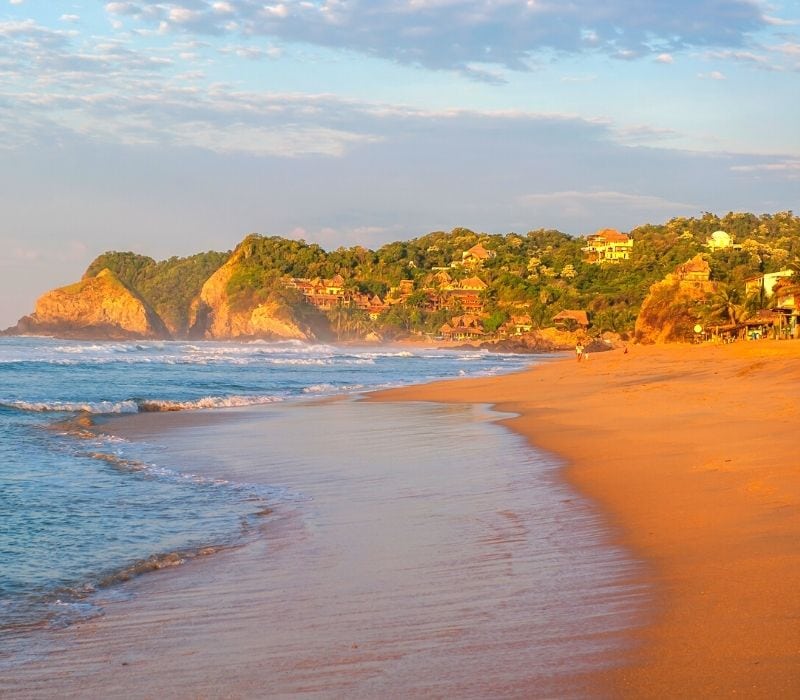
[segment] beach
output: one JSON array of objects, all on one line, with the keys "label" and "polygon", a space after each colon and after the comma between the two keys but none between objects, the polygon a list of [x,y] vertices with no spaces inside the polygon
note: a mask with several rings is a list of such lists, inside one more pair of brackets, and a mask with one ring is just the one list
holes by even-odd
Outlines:
[{"label": "beach", "polygon": [[265,481],[283,495],[238,546],[200,554],[182,564],[149,573],[99,595],[104,614],[47,634],[26,662],[5,670],[0,681],[2,697],[248,698],[253,697],[490,697],[537,698],[792,697],[800,687],[800,480],[795,459],[800,343],[761,341],[721,346],[630,347],[592,355],[587,361],[555,356],[523,372],[418,385],[352,398],[207,412],[141,413],[114,419],[97,429],[158,446],[173,468],[238,483]]},{"label": "beach", "polygon": [[4,666],[0,677],[0,697],[218,698],[541,697],[580,698],[592,691],[586,680],[618,663],[647,602],[647,590],[636,582],[638,563],[614,541],[595,509],[559,479],[559,464],[496,422],[502,417],[483,404],[371,403],[348,396],[217,412],[140,413],[100,422],[98,429],[155,448],[159,461],[184,474],[212,477],[222,483],[270,483],[274,502],[234,547],[165,559],[166,566],[96,593],[90,600],[103,614],[34,636],[23,647],[29,662]]},{"label": "beach", "polygon": [[613,697],[796,697],[800,691],[800,489],[796,430],[799,420],[800,343],[790,341],[757,341],[718,346],[637,346],[594,355],[587,361],[557,361],[518,375],[415,387],[384,393],[380,400],[489,401],[501,410],[520,414],[506,423],[537,445],[566,459],[565,478],[602,508],[620,541],[646,563],[645,576],[654,593],[653,618],[635,635],[639,644],[625,664],[596,678]]}]

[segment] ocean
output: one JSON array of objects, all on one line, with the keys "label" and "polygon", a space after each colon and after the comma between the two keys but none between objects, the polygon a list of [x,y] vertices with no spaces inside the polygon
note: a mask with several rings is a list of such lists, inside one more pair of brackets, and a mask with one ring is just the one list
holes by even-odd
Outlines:
[{"label": "ocean", "polygon": [[614,541],[596,509],[562,480],[559,463],[498,422],[503,416],[484,405],[365,402],[365,391],[442,379],[512,372],[551,358],[424,347],[349,347],[293,342],[86,342],[39,338],[2,338],[0,342],[0,691],[2,697],[89,697],[253,697],[253,687],[279,697],[568,697],[594,695],[576,680],[617,663],[641,611],[645,593],[637,582],[638,563]]},{"label": "ocean", "polygon": [[471,351],[317,345],[290,341],[277,343],[89,342],[27,337],[0,339],[0,601],[0,633],[43,626],[63,626],[98,613],[92,595],[139,574],[194,556],[197,552],[238,543],[264,508],[304,496],[265,484],[244,483],[192,473],[191,468],[178,468],[146,445],[86,430],[81,417],[144,412],[198,411],[278,403],[429,381],[441,378],[491,374],[516,370],[531,362],[532,357]]}]

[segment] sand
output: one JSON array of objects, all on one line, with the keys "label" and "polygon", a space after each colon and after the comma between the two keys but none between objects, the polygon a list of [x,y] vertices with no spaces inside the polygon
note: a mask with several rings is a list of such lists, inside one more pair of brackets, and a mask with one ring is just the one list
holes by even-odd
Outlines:
[{"label": "sand", "polygon": [[[261,533],[246,546],[135,579],[125,590],[133,599],[107,603],[106,615],[55,633],[55,650],[0,677],[0,697],[141,697],[505,697],[800,698],[800,473],[797,442],[800,342],[759,341],[716,347],[637,347],[593,355],[585,363],[558,357],[516,375],[440,382],[384,392],[368,400],[399,404],[375,407],[356,432],[346,411],[328,405],[349,425],[322,435],[303,421],[278,425],[281,435],[306,440],[313,456],[302,470],[264,437],[283,409],[271,406],[231,421],[204,413],[131,417],[131,435],[146,439],[167,432],[200,471],[205,459],[210,473],[232,479],[257,478],[264,463],[270,465],[269,482],[292,484],[314,498],[266,516]],[[589,676],[570,680],[571,665],[541,674],[533,622],[542,616],[529,581],[542,571],[526,542],[540,527],[530,493],[542,476],[518,472],[518,455],[496,465],[472,464],[468,450],[443,471],[412,468],[419,461],[401,447],[429,440],[424,401],[454,411],[455,429],[489,404],[517,416],[503,422],[565,465],[559,473],[594,505],[608,527],[600,527],[639,567],[612,558],[590,563],[583,576],[597,588],[571,615],[586,629],[586,640],[567,628],[559,642],[571,649],[588,640],[594,619],[621,623],[600,635],[597,655],[588,657]],[[396,446],[396,434],[405,436],[395,459],[377,474],[369,456]],[[580,562],[606,550],[587,537],[568,541],[566,552],[581,547]],[[344,469],[331,456],[353,447],[349,443],[367,445],[363,456]],[[384,446],[375,440],[377,423],[383,421]],[[215,435],[221,449],[208,448]]]},{"label": "sand", "polygon": [[501,410],[520,414],[506,423],[533,443],[567,459],[565,478],[600,506],[622,542],[647,564],[645,577],[656,593],[652,621],[636,634],[639,644],[617,671],[597,675],[595,687],[615,697],[722,697],[777,698],[800,697],[800,458],[798,447],[800,367],[800,343],[792,341],[754,341],[721,346],[632,347],[593,355],[588,361],[560,360],[517,375],[433,384],[384,392],[380,401],[492,402]]},{"label": "sand", "polygon": [[4,669],[0,642],[0,697],[5,698],[369,698],[579,698],[596,694],[584,678],[617,662],[647,601],[646,590],[629,582],[638,564],[613,540],[595,510],[560,479],[558,465],[495,421],[500,417],[482,405],[410,403],[378,405],[348,397],[336,402],[290,402],[241,411],[141,414],[110,421],[101,428],[159,448],[160,464],[217,478],[287,487],[240,547],[193,559],[184,565],[149,573],[99,595],[105,614],[49,634],[50,651],[24,665]]}]

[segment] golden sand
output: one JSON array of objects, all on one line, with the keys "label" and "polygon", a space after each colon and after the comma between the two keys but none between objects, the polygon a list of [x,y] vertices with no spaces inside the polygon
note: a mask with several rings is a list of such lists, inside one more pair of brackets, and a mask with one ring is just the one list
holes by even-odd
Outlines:
[{"label": "golden sand", "polygon": [[546,363],[521,374],[432,384],[383,392],[380,401],[488,402],[519,415],[507,424],[537,445],[565,458],[567,479],[599,505],[625,545],[649,564],[649,579],[657,594],[657,607],[627,662],[618,670],[594,680],[615,697],[718,697],[777,698],[800,697],[800,410],[800,343],[792,341],[755,341],[722,346],[632,347],[595,355],[580,364],[572,358]]}]

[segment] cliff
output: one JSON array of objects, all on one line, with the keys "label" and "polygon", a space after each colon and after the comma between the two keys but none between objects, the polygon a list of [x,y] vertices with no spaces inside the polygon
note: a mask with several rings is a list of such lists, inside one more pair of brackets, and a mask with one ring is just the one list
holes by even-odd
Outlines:
[{"label": "cliff", "polygon": [[710,265],[701,255],[697,255],[689,261],[680,265],[663,280],[652,285],[643,302],[635,323],[635,337],[638,342],[646,344],[690,341],[694,335],[694,327],[701,319],[700,308],[707,303],[716,290],[716,284],[710,280]]},{"label": "cliff", "polygon": [[165,338],[169,335],[160,319],[137,294],[132,291],[110,270],[105,269],[94,277],[86,278],[74,284],[47,292],[38,299],[32,315],[21,318],[14,330],[19,333],[37,333],[80,338],[132,339]]},{"label": "cliff", "polygon": [[309,325],[299,320],[295,310],[276,293],[268,294],[262,301],[256,298],[232,299],[230,291],[232,278],[242,273],[252,252],[251,238],[247,238],[237,248],[228,260],[204,284],[199,295],[192,304],[189,317],[189,335],[194,338],[217,339],[243,339],[250,338],[311,340],[317,335]]}]

